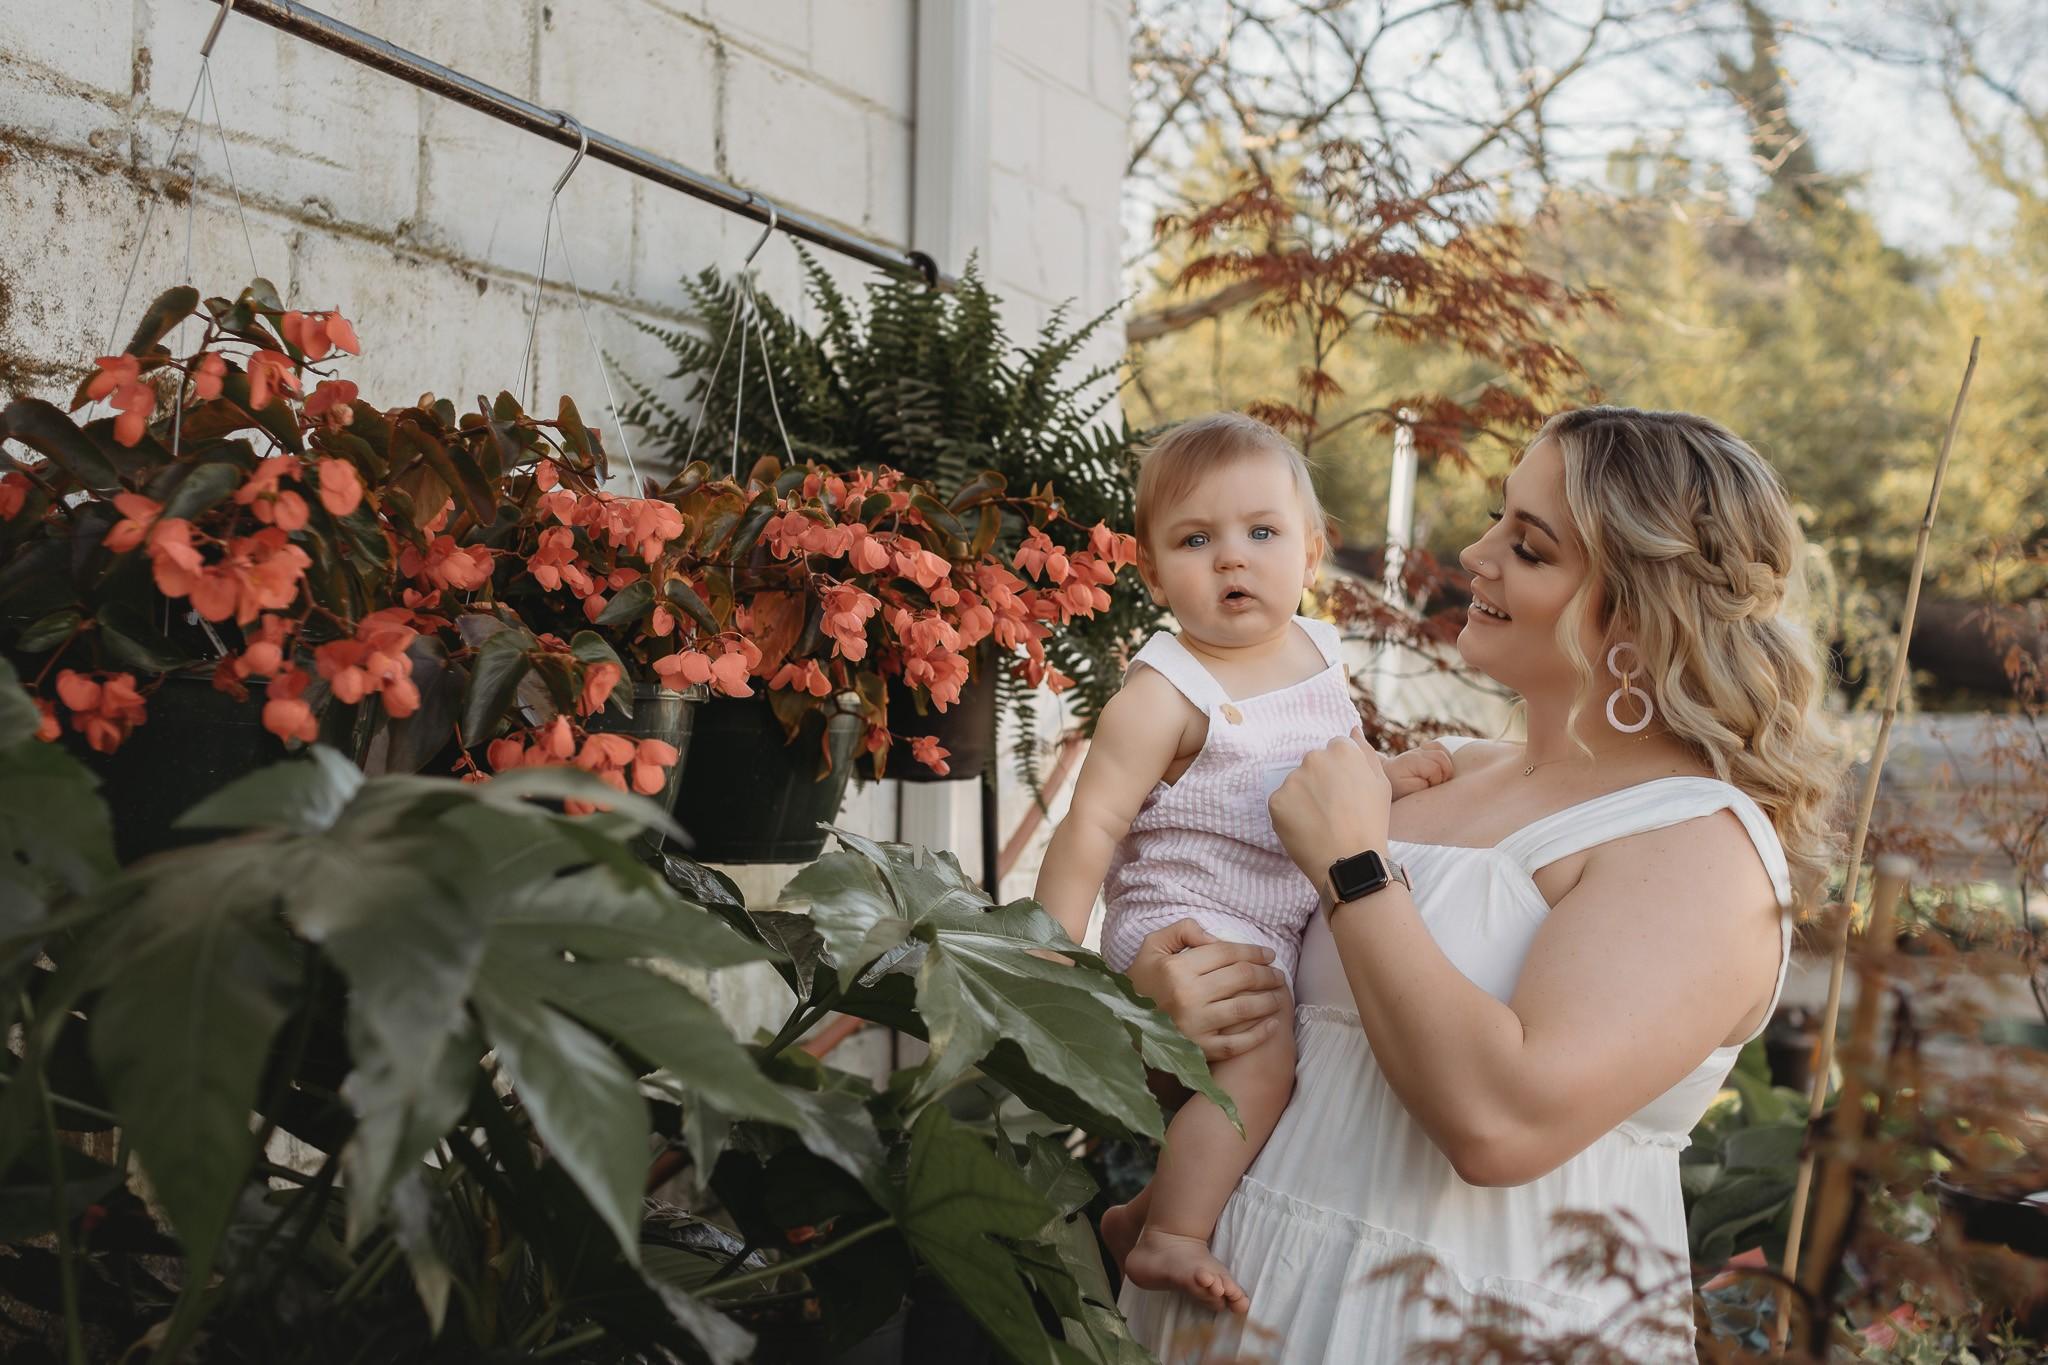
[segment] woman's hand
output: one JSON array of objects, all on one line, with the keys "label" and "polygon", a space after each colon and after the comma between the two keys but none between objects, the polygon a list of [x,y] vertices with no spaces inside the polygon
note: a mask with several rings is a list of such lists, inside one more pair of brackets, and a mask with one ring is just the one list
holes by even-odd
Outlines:
[{"label": "woman's hand", "polygon": [[1153,932],[1144,939],[1127,974],[1139,992],[1151,998],[1213,1063],[1244,1053],[1271,1035],[1284,1021],[1279,1017],[1287,1002],[1283,975],[1270,965],[1274,955],[1269,948],[1219,941],[1190,918]]},{"label": "woman's hand", "polygon": [[1386,851],[1392,788],[1379,756],[1364,740],[1362,731],[1354,731],[1352,737],[1336,740],[1320,750],[1312,751],[1269,799],[1269,811],[1277,834],[1290,857],[1328,899],[1328,868],[1332,862],[1371,849]]}]

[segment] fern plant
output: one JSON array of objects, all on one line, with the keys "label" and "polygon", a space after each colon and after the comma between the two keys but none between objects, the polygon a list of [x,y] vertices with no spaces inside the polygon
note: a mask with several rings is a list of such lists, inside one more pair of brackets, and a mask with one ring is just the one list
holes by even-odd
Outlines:
[{"label": "fern plant", "polygon": [[[1109,408],[1115,396],[1114,366],[1080,367],[1081,350],[1116,314],[1113,308],[1073,326],[1063,306],[1026,342],[1013,341],[1000,319],[1000,304],[972,259],[951,293],[909,277],[877,275],[855,299],[798,244],[816,325],[809,329],[765,297],[747,320],[741,282],[709,268],[683,283],[703,331],[640,324],[669,350],[676,364],[660,385],[628,377],[636,399],[623,414],[678,466],[691,456],[729,463],[735,440],[742,469],[763,453],[783,454],[784,431],[794,456],[834,468],[889,466],[946,488],[960,487],[979,470],[993,470],[1017,491],[1052,485],[1064,512],[1081,526],[1130,527],[1134,509],[1137,435]],[[1131,647],[1160,625],[1164,616],[1137,584],[1113,589],[1111,610],[1055,630],[1044,646],[1051,665],[1074,680],[1074,710],[1085,733],[1115,691]],[[1000,713],[1015,722],[1017,770],[1036,792],[1041,786],[1035,731],[1037,690],[1004,673],[997,680]],[[1050,532],[1072,550],[1083,546],[1086,531],[1063,527]],[[740,326],[749,328],[742,367]],[[777,401],[769,402],[764,365]]]}]

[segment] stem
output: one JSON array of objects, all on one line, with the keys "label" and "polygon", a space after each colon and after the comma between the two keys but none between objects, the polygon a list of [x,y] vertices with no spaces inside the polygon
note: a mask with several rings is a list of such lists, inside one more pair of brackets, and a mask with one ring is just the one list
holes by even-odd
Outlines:
[{"label": "stem", "polygon": [[806,1253],[719,1283],[715,1288],[721,1297],[733,1289],[773,1279],[831,1256],[877,1233],[895,1226],[897,1221],[892,1217],[885,1217],[827,1245]]},{"label": "stem", "polygon": [[536,1360],[543,1360],[564,1354],[601,1340],[606,1336],[606,1329],[601,1326],[592,1326],[538,1351],[532,1356]]},{"label": "stem", "polygon": [[333,1302],[338,1307],[351,1301],[376,1284],[398,1259],[401,1249],[395,1236],[391,1236],[372,1253],[363,1260],[336,1291]]},{"label": "stem", "polygon": [[31,1040],[31,1051],[24,1061],[24,1067],[34,1079],[42,1116],[50,1171],[52,1212],[59,1257],[59,1272],[69,1365],[86,1365],[74,1262],[65,1197],[66,1185],[63,1175],[62,1147],[58,1139],[50,1093],[43,1083],[41,1046],[36,1043],[35,1016],[32,1004],[24,993],[22,997],[22,1011],[29,1024],[24,1034]]},{"label": "stem", "polygon": [[800,1002],[792,1008],[791,1014],[782,1029],[767,1046],[762,1060],[773,1058],[793,1043],[833,1009],[839,994],[836,980],[829,984],[821,995],[808,1002]]}]

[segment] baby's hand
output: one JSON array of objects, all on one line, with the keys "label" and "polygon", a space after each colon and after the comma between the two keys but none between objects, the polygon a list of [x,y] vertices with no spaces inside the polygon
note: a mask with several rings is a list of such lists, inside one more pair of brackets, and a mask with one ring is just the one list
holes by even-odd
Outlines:
[{"label": "baby's hand", "polygon": [[1450,753],[1438,745],[1428,744],[1383,761],[1383,767],[1392,787],[1392,799],[1398,800],[1449,780],[1453,776],[1454,768]]}]

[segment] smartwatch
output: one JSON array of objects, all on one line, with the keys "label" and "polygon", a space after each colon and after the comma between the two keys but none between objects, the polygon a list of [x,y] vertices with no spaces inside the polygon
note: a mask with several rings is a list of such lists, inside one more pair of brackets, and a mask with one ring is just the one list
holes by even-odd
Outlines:
[{"label": "smartwatch", "polygon": [[1333,862],[1328,869],[1333,895],[1333,907],[1377,893],[1395,881],[1412,890],[1412,885],[1405,869],[1385,858],[1376,850],[1368,850]]}]

